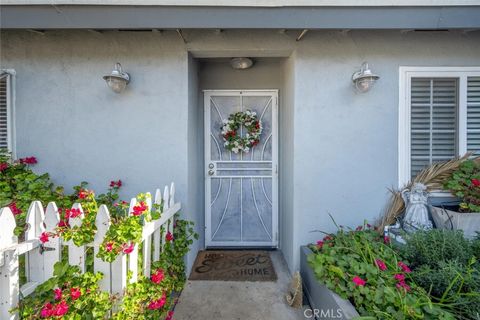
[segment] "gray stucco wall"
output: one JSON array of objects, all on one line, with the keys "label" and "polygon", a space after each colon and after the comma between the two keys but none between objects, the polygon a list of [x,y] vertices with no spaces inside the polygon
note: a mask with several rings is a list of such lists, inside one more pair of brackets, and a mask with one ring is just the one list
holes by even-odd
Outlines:
[{"label": "gray stucco wall", "polygon": [[[354,226],[377,217],[385,204],[388,194],[387,187],[397,186],[398,138],[398,67],[402,65],[419,66],[480,66],[480,32],[440,32],[356,31],[345,33],[334,31],[310,31],[301,42],[295,42],[296,32],[281,33],[271,30],[214,32],[198,31],[184,31],[188,44],[184,44],[173,31],[160,34],[145,32],[108,32],[97,34],[85,31],[48,31],[44,36],[26,32],[3,32],[1,40],[1,67],[17,69],[17,147],[19,156],[35,155],[39,158],[38,172],[49,171],[55,181],[69,187],[83,180],[91,181],[93,189],[103,191],[111,179],[122,178],[125,182],[124,196],[130,196],[139,191],[149,190],[173,180],[177,182],[178,198],[184,205],[184,213],[198,221],[198,230],[203,230],[203,170],[198,164],[203,155],[197,141],[203,134],[201,118],[193,92],[207,80],[194,80],[195,60],[188,57],[227,57],[243,55],[258,57],[290,57],[280,63],[279,85],[284,86],[280,111],[280,232],[281,247],[291,270],[299,269],[300,245],[317,240],[321,235],[312,230],[334,231],[334,226],[327,214],[332,214],[338,224]],[[381,78],[376,87],[366,94],[356,94],[350,83],[351,74],[358,69],[363,61],[368,61]],[[100,76],[111,71],[115,61],[120,61],[133,78],[127,92],[117,96],[107,88]]]}]

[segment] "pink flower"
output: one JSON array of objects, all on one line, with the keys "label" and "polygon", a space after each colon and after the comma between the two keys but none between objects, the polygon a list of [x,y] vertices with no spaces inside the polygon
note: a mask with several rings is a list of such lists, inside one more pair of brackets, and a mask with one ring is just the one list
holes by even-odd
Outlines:
[{"label": "pink flower", "polygon": [[77,299],[81,296],[81,292],[79,288],[71,288],[70,291],[70,295],[72,299],[72,300],[76,300]]},{"label": "pink flower", "polygon": [[151,277],[151,281],[156,284],[160,284],[161,282],[164,278],[164,273],[162,269],[158,269]]},{"label": "pink flower", "polygon": [[398,261],[398,265],[402,270],[403,272],[407,273],[411,273],[411,269],[404,263],[400,261],[399,263]]},{"label": "pink flower", "polygon": [[367,281],[362,279],[358,276],[354,276],[352,280],[356,286],[363,286],[365,285]]},{"label": "pink flower", "polygon": [[15,216],[22,213],[22,210],[17,207],[16,202],[12,202],[9,206],[10,209]]},{"label": "pink flower", "polygon": [[9,163],[4,162],[2,163],[0,163],[0,172],[2,172],[7,169],[9,165],[7,164]]},{"label": "pink flower", "polygon": [[166,296],[164,292],[162,296],[160,299],[159,299],[151,301],[148,306],[148,309],[152,310],[156,310],[161,308],[165,305],[166,301]]},{"label": "pink flower", "polygon": [[130,254],[134,249],[134,243],[130,243],[130,245],[126,244],[125,243],[122,247],[122,252],[126,254]]},{"label": "pink flower", "polygon": [[324,244],[324,242],[320,240],[316,243],[318,249],[322,249],[322,248]]},{"label": "pink flower", "polygon": [[411,290],[410,286],[405,283],[404,281],[400,281],[400,282],[396,284],[396,287],[399,289],[403,289],[407,292],[409,292]]},{"label": "pink flower", "polygon": [[60,288],[56,288],[55,290],[54,288],[54,296],[55,300],[61,300],[62,298],[62,290]]},{"label": "pink flower", "polygon": [[37,159],[34,157],[25,157],[27,158],[23,158],[19,159],[19,162],[22,164],[27,164],[32,165],[30,164],[35,164],[37,163]]},{"label": "pink flower", "polygon": [[324,237],[323,240],[324,242],[327,241],[333,240],[333,237],[330,235],[328,235]]},{"label": "pink flower", "polygon": [[43,318],[47,318],[53,316],[54,310],[54,308],[52,304],[50,303],[46,303],[42,309],[41,312],[41,317]]},{"label": "pink flower", "polygon": [[68,311],[69,308],[65,300],[62,300],[60,303],[55,306],[54,314],[52,315],[57,316],[61,316],[65,315]]},{"label": "pink flower", "polygon": [[77,208],[73,208],[71,209],[67,209],[65,215],[67,216],[65,217],[75,218],[81,215],[81,210]]},{"label": "pink flower", "polygon": [[167,316],[165,319],[166,320],[171,320],[173,319],[174,311],[168,311]]},{"label": "pink flower", "polygon": [[113,249],[113,242],[108,242],[107,244],[106,242],[105,249],[107,252],[111,252]]},{"label": "pink flower", "polygon": [[47,232],[43,232],[40,237],[39,240],[43,243],[45,243],[49,241],[49,234]]},{"label": "pink flower", "polygon": [[387,270],[387,267],[385,263],[380,259],[377,259],[376,258],[375,263],[380,270],[383,271]]},{"label": "pink flower", "polygon": [[146,203],[142,201],[137,204],[137,205],[133,207],[133,212],[131,213],[135,216],[138,216],[142,214],[146,211],[148,210],[148,206],[145,204]]},{"label": "pink flower", "polygon": [[60,228],[63,228],[68,227],[68,223],[64,220],[60,220],[57,226]]},{"label": "pink flower", "polygon": [[401,274],[395,274],[394,277],[397,281],[403,282],[405,279],[405,275]]},{"label": "pink flower", "polygon": [[122,181],[120,180],[116,181],[111,181],[110,183],[110,187],[113,188],[120,188],[122,185]]},{"label": "pink flower", "polygon": [[389,244],[390,242],[391,241],[389,236],[384,236],[384,242],[385,244]]},{"label": "pink flower", "polygon": [[172,234],[169,230],[166,235],[166,241],[169,242],[173,240],[174,239]]}]

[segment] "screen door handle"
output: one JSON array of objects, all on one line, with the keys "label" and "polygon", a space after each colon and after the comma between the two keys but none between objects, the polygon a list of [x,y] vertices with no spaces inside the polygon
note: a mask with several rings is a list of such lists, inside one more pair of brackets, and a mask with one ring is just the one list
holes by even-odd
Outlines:
[{"label": "screen door handle", "polygon": [[215,171],[213,170],[209,170],[208,173],[210,176],[214,175]]}]

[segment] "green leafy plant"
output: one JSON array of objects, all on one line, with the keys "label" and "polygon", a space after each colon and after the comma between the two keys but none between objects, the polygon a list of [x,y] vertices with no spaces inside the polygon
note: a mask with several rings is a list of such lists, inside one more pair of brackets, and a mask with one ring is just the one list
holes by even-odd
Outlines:
[{"label": "green leafy plant", "polygon": [[14,161],[9,153],[4,150],[0,150],[0,207],[9,207],[15,216],[17,227],[15,230],[16,235],[23,235],[25,228],[25,220],[28,209],[32,201],[39,200],[45,205],[49,202],[54,201],[61,207],[70,207],[73,203],[71,197],[64,194],[64,187],[55,186],[47,173],[43,174],[37,174],[30,168],[37,163],[36,157],[28,157],[20,159]]},{"label": "green leafy plant", "polygon": [[112,307],[114,299],[107,293],[100,291],[98,284],[103,277],[101,273],[95,273],[87,272],[82,274],[77,266],[69,266],[67,263],[57,262],[54,267],[54,276],[36,288],[35,292],[30,296],[22,300],[17,310],[21,318],[30,320],[37,319],[63,319],[68,320],[91,319],[106,319]]},{"label": "green leafy plant", "polygon": [[410,275],[411,270],[398,254],[393,246],[389,244],[389,239],[381,236],[367,224],[354,230],[347,230],[340,228],[337,233],[328,235],[310,247],[314,253],[308,257],[309,264],[313,269],[317,279],[342,297],[351,301],[362,316],[386,319],[453,319],[453,315],[443,310],[440,305],[433,303],[427,293],[413,281]]},{"label": "green leafy plant", "polygon": [[433,229],[428,231],[419,231],[408,236],[406,245],[401,248],[401,254],[412,262],[412,271],[411,275],[415,282],[429,292],[433,300],[443,305],[444,308],[450,310],[459,319],[477,319],[477,314],[480,309],[480,270],[478,260],[477,240],[471,241],[464,238],[462,231]]},{"label": "green leafy plant", "polygon": [[173,317],[172,307],[176,302],[175,293],[179,292],[183,289],[186,278],[184,257],[193,241],[193,239],[198,239],[198,234],[196,234],[193,228],[193,222],[182,220],[176,220],[172,234],[166,236],[167,241],[163,246],[159,261],[152,263],[152,275],[149,279],[140,274],[138,281],[127,285],[121,308],[118,313],[114,315],[113,319],[124,320],[135,319],[142,320],[164,319],[169,320]]},{"label": "green leafy plant", "polygon": [[456,196],[461,199],[460,208],[459,207],[460,212],[480,212],[480,166],[474,160],[466,160],[461,162],[458,169],[454,171],[444,185],[444,189],[451,191]]}]

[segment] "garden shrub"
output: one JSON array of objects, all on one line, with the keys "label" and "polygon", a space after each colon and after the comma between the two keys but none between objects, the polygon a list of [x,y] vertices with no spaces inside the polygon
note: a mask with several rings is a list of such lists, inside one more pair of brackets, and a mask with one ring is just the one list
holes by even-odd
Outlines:
[{"label": "garden shrub", "polygon": [[403,256],[411,262],[412,271],[411,275],[415,282],[429,292],[433,300],[442,304],[444,308],[449,310],[461,319],[477,319],[480,311],[480,277],[478,239],[471,241],[464,238],[462,231],[434,229],[427,231],[418,231],[406,237],[407,243],[400,250]]},{"label": "garden shrub", "polygon": [[102,277],[101,273],[95,273],[87,272],[82,274],[78,266],[69,266],[68,263],[57,262],[54,267],[54,276],[42,284],[37,287],[34,293],[21,301],[18,310],[21,318],[30,320],[39,319],[55,319],[76,320],[82,319],[89,320],[106,318],[113,304],[113,298],[107,293],[100,291],[98,284]]},{"label": "garden shrub", "polygon": [[319,281],[342,297],[351,301],[355,306],[360,315],[374,317],[382,319],[454,319],[452,314],[442,309],[440,305],[432,302],[427,292],[413,281],[410,274],[411,270],[398,254],[387,238],[381,236],[367,225],[348,231],[342,228],[334,235],[328,235],[311,248],[314,253],[308,257],[308,261]]}]

